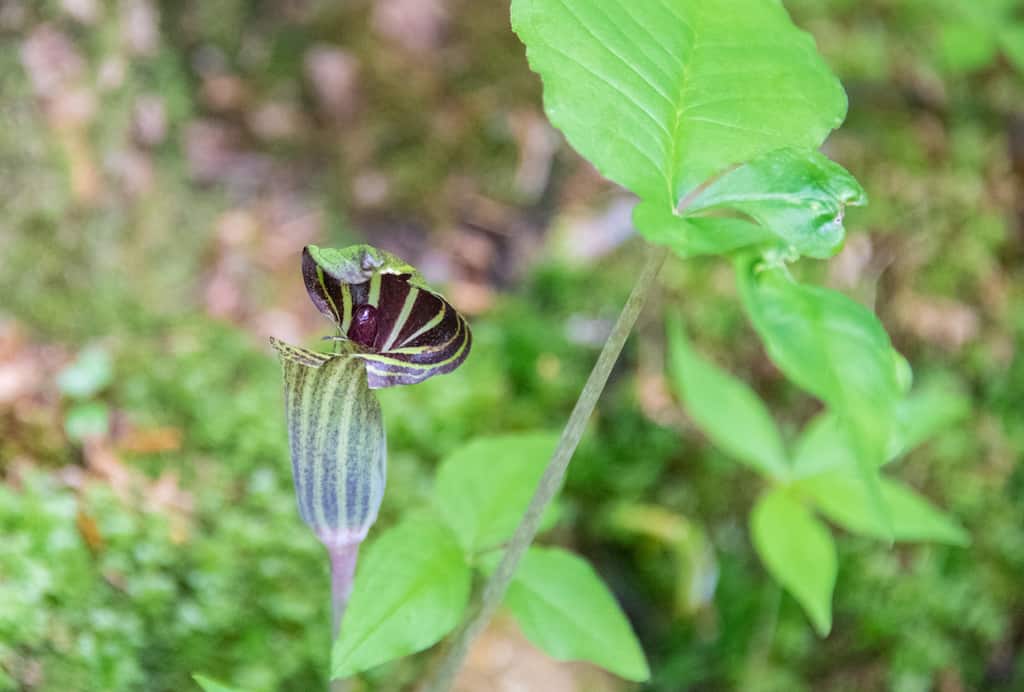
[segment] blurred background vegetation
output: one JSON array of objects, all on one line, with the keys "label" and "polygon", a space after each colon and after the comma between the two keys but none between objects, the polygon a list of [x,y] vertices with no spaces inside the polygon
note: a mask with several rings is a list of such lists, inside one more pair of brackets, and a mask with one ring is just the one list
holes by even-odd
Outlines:
[{"label": "blurred background vegetation", "polygon": [[[299,281],[298,251],[309,242],[339,246],[365,240],[408,258],[474,319],[474,356],[454,375],[382,393],[392,455],[381,526],[426,497],[436,461],[477,434],[560,427],[640,264],[640,246],[629,229],[630,199],[580,161],[549,126],[504,3],[463,0],[3,0],[0,4],[0,602],[0,690],[188,690],[196,670],[249,690],[323,690],[328,652],[326,560],[294,510],[278,376],[267,335],[311,344],[326,330]],[[814,268],[822,280],[875,307],[921,381],[941,380],[970,398],[970,415],[901,462],[895,473],[960,518],[972,535],[971,547],[894,546],[843,536],[833,635],[820,641],[794,602],[771,583],[753,554],[744,521],[761,482],[705,443],[675,401],[664,376],[663,315],[681,314],[699,347],[755,386],[791,432],[816,412],[816,404],[787,384],[766,358],[735,300],[730,267],[719,261],[669,261],[660,294],[641,319],[570,472],[560,521],[544,540],[571,546],[592,560],[627,609],[656,671],[649,690],[1024,690],[1024,79],[1024,3],[1014,0],[794,0],[786,4],[844,81],[852,101],[848,124],[830,139],[826,152],[859,176],[872,203],[848,214],[850,237],[839,256]],[[532,650],[507,622],[498,621],[475,649],[461,689],[626,690],[585,667],[553,664]],[[368,675],[364,689],[393,690],[415,680],[424,656]],[[711,546],[679,538],[700,527]]]}]

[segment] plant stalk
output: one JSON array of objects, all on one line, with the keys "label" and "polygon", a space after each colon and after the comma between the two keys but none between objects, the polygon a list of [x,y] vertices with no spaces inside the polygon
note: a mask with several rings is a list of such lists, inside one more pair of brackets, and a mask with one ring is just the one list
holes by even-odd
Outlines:
[{"label": "plant stalk", "polygon": [[[330,557],[332,629],[332,642],[336,642],[339,636],[341,624],[352,589],[355,570],[360,546],[360,542],[327,545],[327,549]],[[346,692],[349,688],[349,680],[339,678],[329,681],[329,692]]]},{"label": "plant stalk", "polygon": [[617,359],[655,283],[655,279],[667,256],[666,248],[650,246],[644,266],[629,297],[603,347],[563,431],[557,447],[547,466],[528,507],[497,568],[486,583],[481,598],[472,615],[458,631],[437,667],[435,675],[423,687],[428,692],[447,692],[451,687],[473,641],[480,635],[499,607],[520,561],[537,533],[542,515],[561,487],[569,464]]},{"label": "plant stalk", "polygon": [[328,547],[331,567],[332,641],[339,636],[341,622],[352,590],[354,574],[359,551],[360,543],[356,542]]}]

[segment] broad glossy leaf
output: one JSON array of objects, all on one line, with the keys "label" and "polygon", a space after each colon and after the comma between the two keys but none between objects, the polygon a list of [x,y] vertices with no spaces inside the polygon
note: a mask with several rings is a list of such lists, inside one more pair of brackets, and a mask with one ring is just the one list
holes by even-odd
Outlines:
[{"label": "broad glossy leaf", "polygon": [[345,677],[430,647],[452,630],[459,621],[466,606],[470,590],[471,574],[455,536],[446,526],[434,520],[410,519],[383,533],[364,552],[356,573],[352,595],[332,656],[332,678]]},{"label": "broad glossy leaf", "polygon": [[820,635],[826,636],[832,627],[831,601],[837,573],[837,557],[834,542],[828,527],[815,518],[809,510],[781,489],[776,489],[761,497],[751,512],[751,532],[754,546],[770,574],[802,605]]},{"label": "broad glossy leaf", "polygon": [[630,625],[613,596],[590,565],[580,557],[561,549],[532,547],[527,552],[507,592],[505,603],[529,640],[555,659],[589,661],[628,680],[645,681],[651,676],[642,650]]},{"label": "broad glossy leaf", "polygon": [[670,369],[676,390],[684,401],[688,413],[714,444],[740,461],[765,474],[782,478],[788,474],[787,460],[781,437],[773,419],[762,401],[745,383],[701,357],[693,351],[678,320],[672,319],[669,324]]},{"label": "broad glossy leaf", "polygon": [[812,37],[794,27],[781,2],[752,0],[512,0],[512,26],[526,46],[530,66],[543,77],[545,109],[552,123],[564,132],[570,143],[606,176],[650,202],[672,210],[687,193],[714,174],[766,152],[788,146],[816,148],[846,115],[845,93],[816,50]]},{"label": "broad glossy leaf", "polygon": [[279,354],[284,373],[285,408],[296,496],[301,517],[327,546],[361,542],[376,519],[385,488],[387,448],[380,405],[367,383],[366,364],[350,354],[332,355],[313,352],[270,339]]},{"label": "broad glossy leaf", "polygon": [[[799,487],[812,497],[818,509],[828,518],[849,531],[872,537],[885,539],[889,537],[886,528],[871,509],[870,500],[860,479],[847,471],[835,470],[799,482]],[[968,535],[958,522],[934,507],[924,498],[903,484],[889,479],[881,479],[881,487],[892,524],[892,538],[906,541],[931,541],[965,546],[969,541]]]},{"label": "broad glossy leaf", "polygon": [[557,434],[541,433],[527,433],[475,439],[455,452],[442,462],[436,476],[434,498],[436,507],[458,536],[462,547],[470,553],[496,546],[511,537],[534,492],[558,440]]},{"label": "broad glossy leaf", "polygon": [[827,403],[849,437],[863,480],[869,487],[877,512],[884,517],[885,511],[874,470],[889,458],[890,445],[895,429],[895,409],[903,394],[900,359],[877,317],[863,306],[842,294],[828,289],[797,284],[778,269],[769,269],[758,273],[754,262],[742,261],[737,265],[740,288],[746,309],[772,360],[796,384]]},{"label": "broad glossy leaf", "polygon": [[866,204],[866,195],[854,177],[842,167],[816,151],[785,148],[762,155],[730,171],[713,182],[694,199],[686,211],[693,214],[712,211],[730,211],[739,212],[769,230],[788,246],[803,255],[822,258],[832,255],[842,242],[844,235],[843,219],[846,207]]},{"label": "broad glossy leaf", "polygon": [[353,356],[365,361],[370,389],[418,383],[432,376],[451,372],[464,362],[470,351],[472,338],[468,323],[443,297],[427,288],[416,270],[395,256],[367,245],[358,245],[342,249],[322,248],[311,245],[303,250],[302,271],[307,291],[314,305],[338,327],[340,339],[351,345]]}]

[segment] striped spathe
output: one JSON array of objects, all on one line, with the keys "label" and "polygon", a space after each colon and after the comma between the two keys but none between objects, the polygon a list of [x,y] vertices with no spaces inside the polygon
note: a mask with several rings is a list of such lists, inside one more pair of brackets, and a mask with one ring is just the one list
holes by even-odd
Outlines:
[{"label": "striped spathe", "polygon": [[353,356],[365,361],[369,387],[373,389],[417,383],[435,375],[451,372],[464,362],[471,349],[472,337],[468,323],[443,297],[428,288],[416,270],[395,256],[367,245],[360,245],[338,250],[310,245],[303,250],[302,273],[309,296],[318,309],[336,324],[339,331],[337,339],[352,345]]},{"label": "striped spathe", "polygon": [[271,343],[278,353],[283,366],[285,407],[296,496],[301,517],[328,547],[361,542],[376,519],[384,493],[386,473],[386,442],[380,405],[367,383],[367,364],[349,351],[334,355],[318,353],[293,346],[272,338]]}]

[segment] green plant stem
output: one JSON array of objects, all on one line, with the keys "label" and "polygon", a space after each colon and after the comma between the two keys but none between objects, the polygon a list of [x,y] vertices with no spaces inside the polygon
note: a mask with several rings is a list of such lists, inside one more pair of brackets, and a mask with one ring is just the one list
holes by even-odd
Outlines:
[{"label": "green plant stem", "polygon": [[631,293],[603,347],[563,431],[557,447],[501,561],[485,586],[479,603],[471,616],[458,631],[439,664],[433,677],[423,688],[429,692],[447,692],[451,687],[472,642],[480,635],[499,607],[520,561],[537,533],[542,515],[562,485],[571,457],[576,449],[616,361],[655,283],[656,277],[667,256],[666,248],[651,246],[648,251],[644,267]]}]

